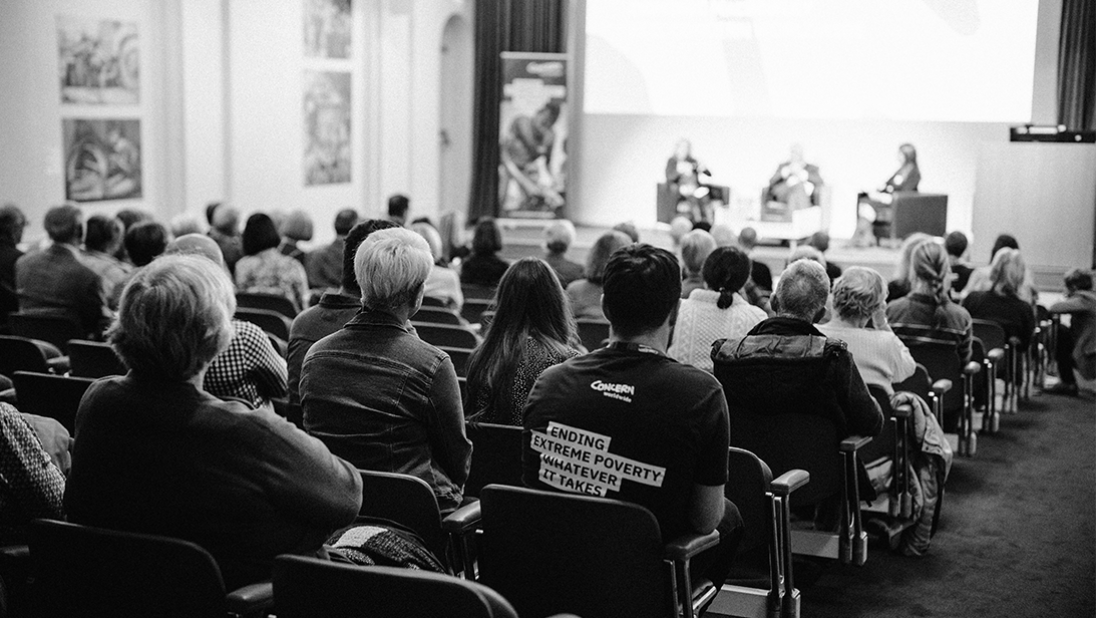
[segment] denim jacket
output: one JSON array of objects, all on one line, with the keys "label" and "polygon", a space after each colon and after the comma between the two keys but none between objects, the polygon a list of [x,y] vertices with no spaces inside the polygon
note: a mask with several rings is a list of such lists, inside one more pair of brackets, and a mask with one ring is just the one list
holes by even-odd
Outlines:
[{"label": "denim jacket", "polygon": [[454,366],[446,353],[421,340],[392,315],[381,311],[362,311],[338,331],[316,342],[306,355],[301,372],[300,393],[306,430],[360,469],[405,473],[421,478],[433,488],[441,510],[448,511],[459,506],[470,463],[471,445],[465,433],[460,393]]}]

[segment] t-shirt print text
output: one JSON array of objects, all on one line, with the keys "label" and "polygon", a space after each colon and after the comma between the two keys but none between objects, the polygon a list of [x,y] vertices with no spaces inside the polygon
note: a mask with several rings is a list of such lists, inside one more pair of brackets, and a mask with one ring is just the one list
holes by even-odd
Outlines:
[{"label": "t-shirt print text", "polygon": [[614,454],[608,451],[611,440],[609,436],[583,430],[551,421],[545,433],[534,431],[531,437],[531,447],[540,454],[540,466],[538,474],[540,481],[554,488],[572,492],[605,497],[609,490],[620,491],[622,481],[627,480],[655,487],[661,487],[665,476],[665,468],[651,465]]},{"label": "t-shirt print text", "polygon": [[600,380],[596,380],[590,385],[593,390],[600,392],[603,396],[620,400],[628,403],[632,403],[632,398],[635,394],[635,385],[604,382]]}]

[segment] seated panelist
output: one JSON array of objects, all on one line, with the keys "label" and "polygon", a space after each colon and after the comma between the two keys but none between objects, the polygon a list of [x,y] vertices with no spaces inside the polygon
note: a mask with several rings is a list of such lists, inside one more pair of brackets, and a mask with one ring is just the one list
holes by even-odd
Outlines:
[{"label": "seated panelist", "polygon": [[805,208],[820,203],[820,188],[823,183],[817,166],[805,162],[801,145],[796,144],[792,146],[789,160],[780,164],[770,180],[765,196],[765,201],[772,201],[788,204],[790,208],[795,209]]},{"label": "seated panelist", "polygon": [[863,192],[858,196],[858,224],[854,240],[856,244],[874,244],[871,234],[872,228],[876,228],[875,237],[881,236],[880,228],[885,228],[893,219],[893,213],[890,207],[895,193],[917,191],[921,177],[917,160],[916,150],[912,144],[906,143],[899,146],[898,157],[901,166],[877,191]]}]

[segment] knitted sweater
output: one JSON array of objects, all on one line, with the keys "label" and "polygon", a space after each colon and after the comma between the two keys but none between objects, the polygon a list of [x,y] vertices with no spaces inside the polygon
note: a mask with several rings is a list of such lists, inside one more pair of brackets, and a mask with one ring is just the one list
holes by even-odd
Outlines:
[{"label": "knitted sweater", "polygon": [[750,304],[736,293],[731,306],[725,309],[717,308],[719,293],[711,290],[698,289],[692,291],[689,297],[681,302],[671,345],[667,354],[681,362],[710,372],[713,368],[712,343],[719,339],[744,337],[756,324],[768,318],[764,311]]},{"label": "knitted sweater", "polygon": [[869,385],[873,384],[881,387],[889,394],[893,394],[893,384],[904,381],[913,375],[916,368],[916,364],[905,344],[892,332],[863,328],[851,328],[832,323],[815,326],[829,338],[845,341],[864,382]]}]

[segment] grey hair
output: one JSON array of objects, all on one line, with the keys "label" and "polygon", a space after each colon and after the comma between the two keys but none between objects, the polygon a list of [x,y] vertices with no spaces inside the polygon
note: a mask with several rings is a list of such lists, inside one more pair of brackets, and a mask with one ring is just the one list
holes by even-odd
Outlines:
[{"label": "grey hair", "polygon": [[774,308],[779,315],[798,318],[813,322],[816,316],[824,310],[829,295],[830,283],[824,267],[817,262],[807,259],[800,259],[789,265],[782,274],[773,296]]},{"label": "grey hair", "polygon": [[410,229],[421,236],[427,243],[432,256],[435,262],[442,257],[442,241],[438,230],[428,223],[422,222],[411,224]]},{"label": "grey hair", "polygon": [[234,333],[231,320],[236,308],[233,286],[224,270],[205,257],[194,255],[168,255],[160,257],[138,271],[125,287],[121,297],[118,317],[109,332],[109,341],[125,365],[137,375],[163,380],[178,381],[189,379],[201,371],[230,344]]},{"label": "grey hair", "polygon": [[853,266],[846,269],[840,278],[834,283],[833,292],[833,308],[844,319],[856,319],[869,317],[886,302],[887,290],[886,283],[881,275],[873,269],[857,266]]},{"label": "grey hair", "polygon": [[553,253],[563,253],[574,243],[576,236],[576,230],[572,222],[563,218],[562,220],[557,220],[547,227],[544,232],[546,248]]},{"label": "grey hair", "polygon": [[694,275],[700,273],[707,258],[716,248],[716,242],[709,232],[697,229],[686,233],[681,239],[681,252],[684,269],[687,275]]},{"label": "grey hair", "polygon": [[389,228],[372,233],[360,245],[355,255],[354,265],[356,279],[362,291],[363,306],[376,310],[393,310],[408,304],[422,291],[424,283],[433,265],[433,260],[428,243],[422,236],[404,228]]}]

